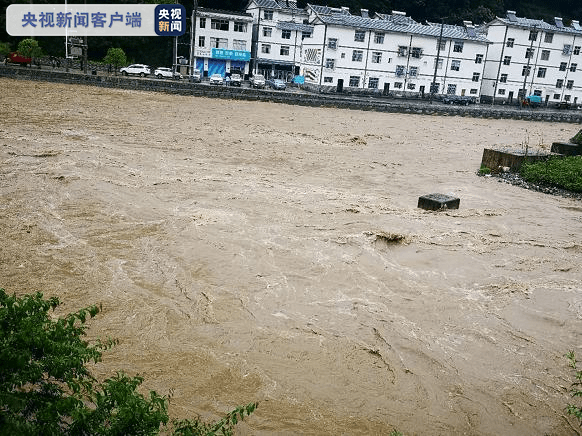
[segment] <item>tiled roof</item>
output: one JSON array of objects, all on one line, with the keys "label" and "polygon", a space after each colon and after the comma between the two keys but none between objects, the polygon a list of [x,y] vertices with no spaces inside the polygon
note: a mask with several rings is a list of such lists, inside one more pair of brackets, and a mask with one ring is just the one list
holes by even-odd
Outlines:
[{"label": "tiled roof", "polygon": [[410,17],[404,15],[394,14],[383,14],[377,13],[376,15],[379,19],[383,20],[390,21],[397,24],[420,24],[414,20]]},{"label": "tiled roof", "polygon": [[[424,25],[414,22],[414,24],[401,24],[386,20],[378,19],[365,18],[357,16],[335,15],[320,15],[319,18],[324,24],[362,29],[402,33],[408,33],[439,38],[441,27],[440,23],[436,25],[432,24]],[[485,43],[490,42],[482,35],[477,33],[470,35],[465,27],[459,26],[443,25],[443,38],[451,39],[468,40]]]},{"label": "tiled roof", "polygon": [[333,8],[326,6],[314,5],[308,4],[308,7],[312,8],[312,10],[318,14],[325,15],[339,14],[342,15],[351,15],[349,11],[349,10],[338,8]]},{"label": "tiled roof", "polygon": [[282,22],[278,22],[276,27],[283,30],[290,30],[294,31],[297,30],[303,32],[313,32],[314,27],[306,24],[293,22],[281,21]]},{"label": "tiled roof", "polygon": [[560,32],[573,34],[571,33],[582,35],[582,30],[577,29],[574,27],[560,27],[547,23],[543,20],[539,20],[519,17],[516,16],[514,12],[508,11],[507,17],[503,18],[497,17],[496,20],[508,26],[515,26],[535,30],[540,30],[550,32],[558,33]]},{"label": "tiled roof", "polygon": [[226,15],[239,16],[248,18],[252,18],[252,14],[244,12],[236,11],[229,11],[216,9],[204,8],[201,7],[197,8],[197,13],[200,14],[205,14],[203,13],[212,14],[217,14]]},{"label": "tiled roof", "polygon": [[297,2],[294,0],[254,0],[258,7],[262,8],[275,9],[297,9]]}]

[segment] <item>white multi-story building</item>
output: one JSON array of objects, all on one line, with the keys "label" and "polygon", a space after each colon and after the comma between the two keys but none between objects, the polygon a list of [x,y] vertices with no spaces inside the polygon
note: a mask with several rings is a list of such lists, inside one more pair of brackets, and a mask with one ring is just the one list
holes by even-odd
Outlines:
[{"label": "white multi-story building", "polygon": [[435,83],[434,92],[479,97],[489,41],[468,22],[463,26],[432,24],[420,25],[402,12],[394,11],[391,15],[377,14],[371,19],[367,10],[362,10],[362,16],[352,16],[347,8],[330,8],[308,4],[307,9],[310,16],[310,23],[314,26],[313,37],[303,41],[302,69],[306,82],[320,86],[382,89],[386,92],[391,91],[423,94],[431,92],[431,83]]},{"label": "white multi-story building", "polygon": [[515,11],[508,11],[505,18],[496,18],[485,26],[484,30],[492,44],[488,53],[483,83],[482,95],[497,102],[516,102],[529,95],[538,95],[548,104],[559,102],[569,102],[578,105],[582,100],[582,29],[578,21],[573,21],[570,27],[564,26],[561,18],[555,18],[553,25],[543,21],[517,17]]},{"label": "white multi-story building", "polygon": [[314,28],[307,23],[308,16],[306,11],[297,7],[296,1],[286,0],[250,0],[246,8],[246,12],[252,15],[254,20],[253,29],[252,72],[262,74],[266,77],[270,77],[288,79],[299,73],[298,69],[300,60],[301,50],[303,39],[311,37]]},{"label": "white multi-story building", "polygon": [[248,75],[251,56],[253,18],[250,14],[226,11],[198,8],[195,17],[195,29],[193,37],[194,43],[194,66],[208,76],[218,73],[224,77],[226,73],[237,72]]}]

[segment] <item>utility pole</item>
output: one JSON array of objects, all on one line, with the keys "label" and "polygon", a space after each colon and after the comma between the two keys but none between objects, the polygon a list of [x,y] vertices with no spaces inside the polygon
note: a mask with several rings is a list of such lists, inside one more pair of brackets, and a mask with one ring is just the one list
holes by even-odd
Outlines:
[{"label": "utility pole", "polygon": [[442,38],[444,25],[444,19],[441,19],[441,25],[439,39],[438,38],[437,56],[435,62],[433,80],[431,84],[431,91],[430,96],[429,103],[432,104],[436,86],[436,79],[438,66],[440,55],[440,51],[442,42]]},{"label": "utility pole", "polygon": [[191,23],[190,36],[190,44],[189,67],[189,74],[192,75],[194,70],[195,45],[196,21],[198,2],[197,0],[194,0],[194,5],[192,13]]},{"label": "utility pole", "polygon": [[[523,94],[520,103],[520,110],[523,106],[523,103],[526,98],[526,93],[527,79],[530,72],[530,60],[533,55],[533,49],[534,37],[530,36],[531,41],[529,50],[528,51],[527,62],[526,69],[524,73]],[[529,33],[531,36],[534,31],[537,39],[537,30],[536,32],[537,25],[533,24],[533,30]]]}]

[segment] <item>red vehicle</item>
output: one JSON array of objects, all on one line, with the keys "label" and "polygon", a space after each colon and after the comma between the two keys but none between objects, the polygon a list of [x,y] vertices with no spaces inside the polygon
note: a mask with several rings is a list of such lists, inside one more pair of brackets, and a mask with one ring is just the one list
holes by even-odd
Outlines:
[{"label": "red vehicle", "polygon": [[8,55],[7,59],[7,62],[16,63],[20,64],[22,66],[26,66],[26,65],[31,63],[32,59],[27,57],[22,56],[15,52],[13,52]]}]

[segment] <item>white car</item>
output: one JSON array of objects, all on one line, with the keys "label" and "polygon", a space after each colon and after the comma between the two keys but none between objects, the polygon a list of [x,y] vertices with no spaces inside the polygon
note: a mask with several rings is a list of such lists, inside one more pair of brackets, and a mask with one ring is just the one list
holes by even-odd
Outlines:
[{"label": "white car", "polygon": [[154,75],[159,79],[166,78],[173,78],[177,80],[181,79],[184,77],[178,72],[173,73],[171,68],[159,67],[154,71]]},{"label": "white car", "polygon": [[264,76],[260,74],[255,74],[250,80],[250,82],[253,88],[265,88],[266,81],[265,80]]},{"label": "white car", "polygon": [[222,85],[223,83],[223,78],[221,74],[214,74],[210,77],[209,81],[211,85],[215,84],[216,85]]},{"label": "white car", "polygon": [[120,69],[120,73],[121,73],[126,76],[129,75],[138,75],[142,77],[144,77],[151,74],[150,68],[146,65],[140,64],[131,64],[130,66],[124,67]]}]

